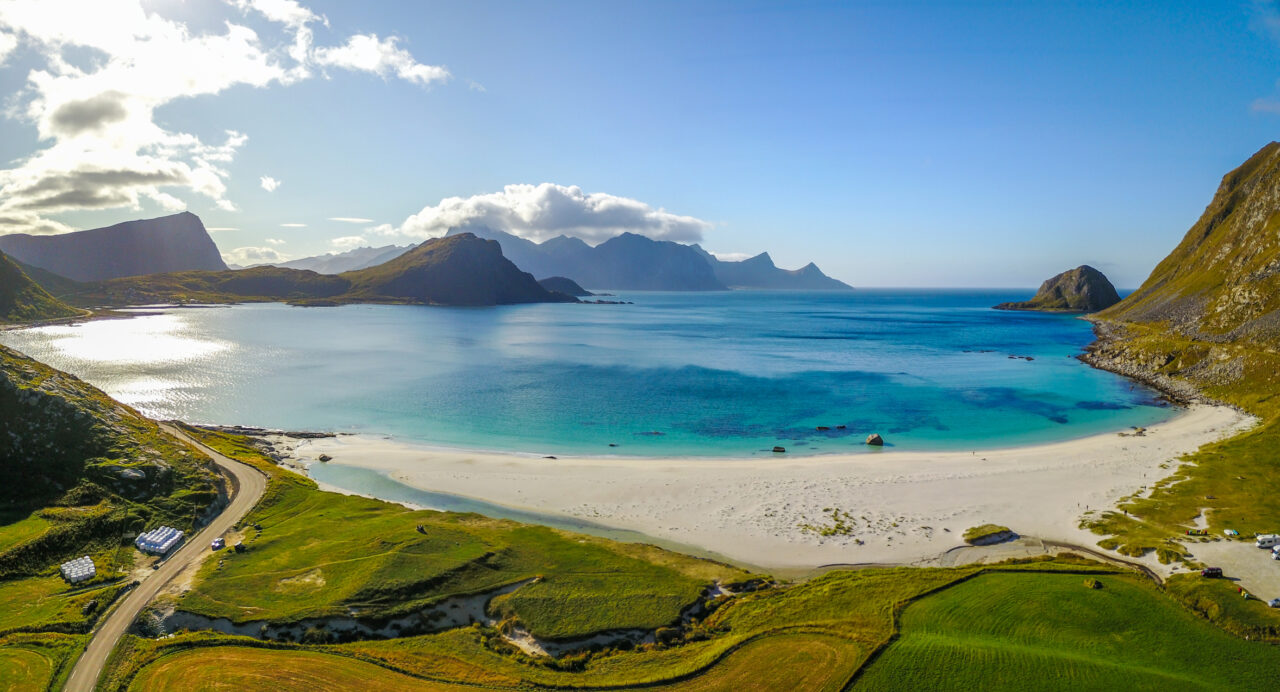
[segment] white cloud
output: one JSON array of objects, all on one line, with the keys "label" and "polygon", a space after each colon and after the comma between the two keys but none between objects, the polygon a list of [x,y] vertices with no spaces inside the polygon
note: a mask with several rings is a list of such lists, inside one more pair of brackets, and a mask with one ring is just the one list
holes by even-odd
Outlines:
[{"label": "white cloud", "polygon": [[222,256],[225,262],[242,266],[247,266],[256,264],[273,263],[286,261],[290,258],[271,247],[258,247],[248,246],[234,249],[228,252],[223,252]]},{"label": "white cloud", "polygon": [[345,236],[332,239],[331,242],[332,246],[341,250],[349,250],[367,245],[366,239],[362,236]]},{"label": "white cloud", "polygon": [[281,181],[268,176],[262,176],[260,179],[260,184],[263,189],[269,192],[275,191],[280,185]]},{"label": "white cloud", "polygon": [[3,65],[8,56],[17,46],[17,39],[14,35],[0,31],[0,65]]},{"label": "white cloud", "polygon": [[487,92],[487,89],[481,84],[472,80],[468,80],[468,88],[473,91],[481,92],[482,93]]},{"label": "white cloud", "polygon": [[304,228],[308,225],[304,223],[281,223],[280,226],[287,228]]},{"label": "white cloud", "polygon": [[263,240],[268,244],[274,246],[278,246],[283,245],[287,242],[282,239],[271,238],[267,238]]},{"label": "white cloud", "polygon": [[408,51],[397,47],[397,37],[389,37],[380,41],[376,34],[359,34],[350,37],[345,45],[334,47],[324,47],[314,50],[314,60],[319,65],[373,73],[384,77],[394,74],[402,79],[426,86],[438,81],[447,81],[451,76],[446,68],[418,63]]},{"label": "white cloud", "polygon": [[1276,114],[1280,114],[1280,100],[1265,98],[1258,98],[1251,105],[1252,111],[1257,112]]},{"label": "white cloud", "polygon": [[380,40],[374,35],[354,35],[336,47],[315,47],[310,26],[328,21],[295,0],[227,0],[270,30],[265,37],[248,26],[231,21],[201,31],[166,16],[167,4],[138,0],[0,0],[0,65],[18,46],[30,50],[40,62],[28,72],[25,87],[11,96],[10,115],[33,125],[37,136],[32,152],[0,170],[0,232],[52,233],[72,230],[52,216],[72,210],[122,208],[138,209],[146,199],[168,209],[183,207],[182,190],[203,196],[219,209],[233,212],[237,205],[227,197],[228,167],[248,135],[229,131],[220,143],[156,122],[155,111],[174,101],[218,94],[236,86],[266,87],[291,84],[311,76],[313,67],[344,67],[426,84],[448,78],[445,68],[420,64],[393,39]]},{"label": "white cloud", "polygon": [[329,217],[328,220],[333,221],[347,223],[359,224],[372,223],[373,219],[354,217]]},{"label": "white cloud", "polygon": [[503,191],[464,198],[450,197],[411,216],[398,228],[383,226],[368,230],[377,233],[402,235],[415,238],[437,237],[456,227],[479,225],[507,232],[539,242],[561,234],[578,237],[590,243],[598,243],[624,232],[636,233],[658,240],[685,242],[699,241],[712,224],[694,217],[674,214],[633,199],[602,193],[585,193],[578,187],[543,183],[538,185],[520,184],[504,186]]},{"label": "white cloud", "polygon": [[753,255],[740,252],[723,252],[707,251],[718,260],[728,262],[739,262],[755,256]]}]

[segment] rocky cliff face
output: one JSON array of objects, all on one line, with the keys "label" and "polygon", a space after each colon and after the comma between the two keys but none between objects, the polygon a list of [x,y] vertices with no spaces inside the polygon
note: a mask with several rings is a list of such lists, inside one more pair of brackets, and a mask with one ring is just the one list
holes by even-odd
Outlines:
[{"label": "rocky cliff face", "polygon": [[215,245],[197,216],[188,211],[170,216],[126,222],[107,227],[58,235],[38,236],[15,234],[0,236],[0,250],[22,262],[77,281],[97,281],[115,278],[168,272],[227,269]]},{"label": "rocky cliff face", "polygon": [[1095,312],[1117,304],[1120,299],[1113,285],[1101,272],[1087,265],[1083,265],[1057,275],[1045,281],[1030,301],[1005,303],[995,306],[995,309],[1070,312]]},{"label": "rocky cliff face", "polygon": [[1160,263],[1140,288],[1118,304],[1093,316],[1100,337],[1084,359],[1100,367],[1147,379],[1166,386],[1191,385],[1212,395],[1245,405],[1266,402],[1280,387],[1280,260],[1280,144],[1272,142],[1224,177],[1209,206],[1169,256]]},{"label": "rocky cliff face", "polygon": [[80,312],[54,298],[28,277],[26,273],[4,253],[0,252],[0,323],[37,321],[77,316]]}]

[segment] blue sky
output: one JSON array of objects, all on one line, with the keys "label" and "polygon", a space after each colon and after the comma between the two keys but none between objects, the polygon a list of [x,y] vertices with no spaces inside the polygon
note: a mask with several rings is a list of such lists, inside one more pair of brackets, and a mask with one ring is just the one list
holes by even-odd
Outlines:
[{"label": "blue sky", "polygon": [[[32,205],[0,210],[0,231],[77,229],[189,208],[213,228],[224,253],[247,247],[294,258],[357,244],[404,243],[434,234],[450,219],[505,220],[535,239],[565,231],[595,240],[628,227],[660,237],[695,240],[719,254],[768,252],[785,268],[815,261],[831,275],[861,286],[1030,286],[1063,269],[1090,262],[1123,287],[1136,286],[1200,215],[1221,177],[1280,132],[1280,8],[1269,2],[882,2],[818,3],[561,2],[301,3],[316,19],[289,24],[243,0],[229,2],[144,1],[138,21],[157,15],[192,36],[228,34],[227,21],[251,30],[265,58],[306,76],[216,60],[235,76],[123,103],[128,114],[89,133],[101,161],[164,169],[166,155],[176,162],[171,185],[95,194],[93,176],[59,174],[68,201],[33,216]],[[118,55],[155,60],[97,36],[52,37],[33,14],[0,16],[0,56],[13,36],[0,72],[10,117],[0,121],[1,186],[15,200],[58,161],[39,152],[71,146],[65,123],[48,114],[65,93],[30,78],[57,54],[84,74],[62,75],[78,100],[102,86],[93,71]],[[377,64],[334,50],[358,36],[377,36]],[[300,62],[287,59],[299,25],[312,33],[314,51]],[[111,91],[133,92],[126,62]],[[112,128],[136,127],[123,154]],[[502,192],[511,184],[557,186]],[[271,192],[262,185],[263,175],[280,182]],[[174,66],[199,54],[178,51]]]}]

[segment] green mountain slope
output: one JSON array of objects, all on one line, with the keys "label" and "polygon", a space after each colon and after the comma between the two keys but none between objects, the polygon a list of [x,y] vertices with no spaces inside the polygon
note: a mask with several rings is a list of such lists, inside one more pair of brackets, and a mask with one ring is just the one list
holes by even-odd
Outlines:
[{"label": "green mountain slope", "polygon": [[573,302],[574,298],[544,289],[529,273],[522,271],[504,256],[498,241],[481,239],[469,232],[428,241],[398,257],[377,266],[340,275],[351,282],[351,289],[344,300],[405,301],[446,305],[489,305],[546,302]]},{"label": "green mountain slope", "polygon": [[18,264],[4,254],[0,252],[0,323],[36,321],[78,316],[80,312],[56,299],[28,277]]},{"label": "green mountain slope", "polygon": [[1224,177],[1211,203],[1169,256],[1158,265],[1144,284],[1123,302],[1099,316],[1106,319],[1143,323],[1162,323],[1183,336],[1215,342],[1245,340],[1262,344],[1273,344],[1280,339],[1280,229],[1280,143],[1272,142]]}]

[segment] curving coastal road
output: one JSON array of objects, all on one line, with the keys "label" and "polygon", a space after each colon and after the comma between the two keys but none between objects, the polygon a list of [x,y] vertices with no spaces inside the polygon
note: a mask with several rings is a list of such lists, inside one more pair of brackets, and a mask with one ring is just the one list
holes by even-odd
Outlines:
[{"label": "curving coastal road", "polygon": [[108,656],[140,613],[162,589],[187,567],[205,557],[211,539],[227,532],[256,505],[266,489],[266,476],[249,466],[232,460],[201,444],[171,425],[161,424],[162,429],[169,434],[188,443],[203,453],[231,477],[230,502],[210,524],[192,536],[124,598],[103,620],[75,665],[64,688],[64,692],[92,692],[96,687]]}]

